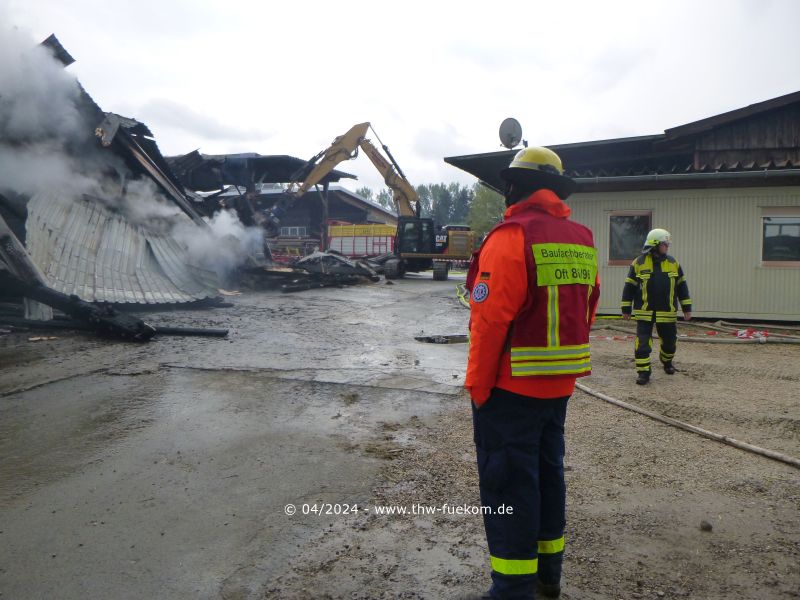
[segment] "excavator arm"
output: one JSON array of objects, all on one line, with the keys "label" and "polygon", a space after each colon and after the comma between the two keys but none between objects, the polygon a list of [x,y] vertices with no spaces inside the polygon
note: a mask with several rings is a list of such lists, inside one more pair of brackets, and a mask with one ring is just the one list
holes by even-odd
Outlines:
[{"label": "excavator arm", "polygon": [[300,197],[317,184],[341,162],[355,158],[360,147],[383,177],[386,184],[392,191],[394,202],[400,216],[419,217],[420,207],[419,198],[414,188],[405,177],[386,146],[382,145],[391,162],[387,161],[376,147],[365,137],[371,123],[365,122],[354,126],[343,135],[336,138],[328,148],[314,157],[292,177],[296,181],[291,184],[287,191],[288,196],[267,214],[267,220],[276,228],[280,218],[296,199]]},{"label": "excavator arm", "polygon": [[[312,187],[318,183],[340,163],[356,157],[359,144],[365,137],[369,124],[368,122],[355,125],[345,134],[336,138],[328,148],[310,160],[306,167],[294,175],[296,180],[302,180],[296,188],[294,183],[287,191],[296,197],[300,197]],[[307,173],[302,172],[308,169]]]},{"label": "excavator arm", "polygon": [[360,141],[364,138],[370,123],[362,123],[354,126],[345,134],[336,138],[329,147],[312,158],[292,176],[293,181],[287,190],[287,195],[277,202],[272,208],[265,212],[263,225],[270,233],[277,232],[282,217],[294,203],[296,199],[302,196],[310,189],[317,184],[340,163],[356,157]]},{"label": "excavator arm", "polygon": [[392,190],[394,202],[397,208],[399,216],[419,217],[420,207],[419,197],[414,188],[402,173],[385,145],[383,147],[391,159],[394,166],[388,162],[373,144],[368,139],[364,138],[358,143],[376,168],[382,175],[387,186]]}]

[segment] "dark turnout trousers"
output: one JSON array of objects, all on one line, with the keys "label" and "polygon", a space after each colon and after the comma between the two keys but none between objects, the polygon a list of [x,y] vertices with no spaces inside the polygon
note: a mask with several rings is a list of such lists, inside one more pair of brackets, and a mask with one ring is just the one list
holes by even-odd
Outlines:
[{"label": "dark turnout trousers", "polygon": [[568,397],[547,400],[527,397],[495,388],[487,402],[479,409],[473,408],[473,422],[479,474],[481,503],[484,508],[484,521],[492,568],[492,597],[500,599],[534,599],[537,580],[547,584],[557,584],[560,580],[564,546],[565,504],[566,492],[563,463],[565,449],[564,428]]},{"label": "dark turnout trousers", "polygon": [[637,325],[637,334],[635,345],[635,363],[637,372],[651,372],[652,331],[655,324],[660,340],[659,358],[662,364],[671,363],[675,355],[677,338],[677,322],[666,322],[644,321],[638,320]]}]

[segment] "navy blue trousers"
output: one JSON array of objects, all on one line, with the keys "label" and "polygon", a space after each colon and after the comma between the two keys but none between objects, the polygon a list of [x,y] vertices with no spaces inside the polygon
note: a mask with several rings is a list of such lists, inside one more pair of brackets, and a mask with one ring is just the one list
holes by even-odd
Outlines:
[{"label": "navy blue trousers", "polygon": [[565,449],[564,428],[568,397],[553,399],[535,399],[495,388],[487,402],[479,409],[473,408],[474,441],[476,445],[481,503],[485,508],[484,523],[492,566],[491,597],[499,599],[534,599],[537,580],[550,584],[560,582],[563,554],[566,491],[563,463]]}]

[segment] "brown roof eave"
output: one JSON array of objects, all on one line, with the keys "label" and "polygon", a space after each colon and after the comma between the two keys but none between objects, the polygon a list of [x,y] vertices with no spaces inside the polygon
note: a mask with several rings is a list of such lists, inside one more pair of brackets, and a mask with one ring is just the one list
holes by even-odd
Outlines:
[{"label": "brown roof eave", "polygon": [[665,135],[668,140],[673,140],[681,137],[690,136],[707,131],[719,126],[738,120],[800,102],[800,91],[798,91],[765,101],[749,105],[745,107],[665,130]]},{"label": "brown roof eave", "polygon": [[606,177],[584,178],[576,178],[577,188],[576,193],[653,190],[666,189],[695,189],[786,186],[800,186],[800,169],[785,169],[783,170],[769,170],[738,172],[681,173],[676,174]]}]

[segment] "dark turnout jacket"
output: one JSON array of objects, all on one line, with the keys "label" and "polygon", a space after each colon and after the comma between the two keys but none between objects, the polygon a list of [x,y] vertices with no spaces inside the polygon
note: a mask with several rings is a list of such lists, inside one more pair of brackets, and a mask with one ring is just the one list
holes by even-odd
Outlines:
[{"label": "dark turnout jacket", "polygon": [[675,322],[677,318],[677,308],[679,304],[684,312],[691,312],[691,300],[687,283],[682,269],[677,260],[669,255],[659,256],[647,251],[635,259],[630,267],[622,294],[621,309],[623,314],[632,314],[635,320],[651,321],[655,317],[656,322]]}]

